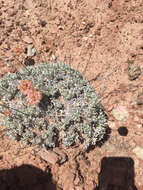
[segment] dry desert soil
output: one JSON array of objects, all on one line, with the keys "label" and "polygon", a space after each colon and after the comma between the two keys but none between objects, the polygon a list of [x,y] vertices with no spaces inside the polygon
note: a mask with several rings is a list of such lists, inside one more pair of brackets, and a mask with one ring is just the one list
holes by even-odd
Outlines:
[{"label": "dry desert soil", "polygon": [[105,110],[108,116],[108,135],[102,144],[99,145],[87,152],[83,152],[78,147],[74,146],[70,148],[55,148],[49,151],[41,151],[36,148],[23,145],[19,142],[9,140],[5,133],[4,127],[0,126],[0,190],[87,190],[143,190],[143,82],[143,8],[143,0],[35,0],[0,0],[0,78],[9,72],[14,72],[18,71],[24,66],[31,64],[36,65],[42,62],[56,59],[70,65],[81,72],[89,81],[91,85],[101,99]]}]

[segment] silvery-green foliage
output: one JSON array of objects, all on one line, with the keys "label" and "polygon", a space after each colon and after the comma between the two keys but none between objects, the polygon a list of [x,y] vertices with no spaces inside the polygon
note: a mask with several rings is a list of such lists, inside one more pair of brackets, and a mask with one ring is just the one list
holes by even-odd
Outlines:
[{"label": "silvery-green foliage", "polygon": [[[58,62],[53,63],[42,63],[36,66],[29,66],[25,68],[19,73],[13,73],[6,75],[0,79],[0,102],[3,102],[4,106],[0,105],[0,112],[3,113],[7,108],[11,110],[11,115],[2,117],[0,124],[6,126],[7,131],[7,135],[11,139],[20,141],[25,144],[35,144],[42,148],[52,148],[58,146],[62,143],[67,147],[71,146],[77,143],[82,143],[84,148],[87,148],[92,145],[96,145],[98,141],[102,140],[106,132],[107,121],[107,117],[99,99],[86,78],[82,76],[82,74],[64,63]],[[26,96],[21,93],[18,87],[21,80],[31,80],[35,89],[41,92],[42,98],[38,105],[34,106],[29,105],[26,100]]]}]

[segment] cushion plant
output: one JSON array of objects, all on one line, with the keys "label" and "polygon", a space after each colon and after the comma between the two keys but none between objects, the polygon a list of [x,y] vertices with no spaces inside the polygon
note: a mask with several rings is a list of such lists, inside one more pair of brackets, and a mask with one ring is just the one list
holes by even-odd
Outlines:
[{"label": "cushion plant", "polygon": [[9,73],[0,79],[0,101],[1,125],[6,126],[6,134],[10,139],[20,141],[26,144],[32,145],[35,144],[42,148],[49,149],[63,144],[67,147],[77,144],[82,146],[87,149],[92,145],[96,145],[98,141],[102,140],[106,132],[107,121],[107,117],[101,104],[101,103],[94,90],[90,85],[88,81],[80,72],[75,70],[68,65],[60,62],[56,62],[54,63],[41,63],[36,66],[28,66],[23,68],[21,72],[13,73]]}]

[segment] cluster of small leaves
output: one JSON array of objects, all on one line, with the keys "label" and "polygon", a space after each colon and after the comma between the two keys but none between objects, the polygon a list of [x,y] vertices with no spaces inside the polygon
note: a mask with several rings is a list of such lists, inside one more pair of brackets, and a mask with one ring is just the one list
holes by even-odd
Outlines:
[{"label": "cluster of small leaves", "polygon": [[[96,145],[98,141],[102,140],[106,132],[107,121],[107,117],[102,106],[100,101],[95,92],[89,84],[87,79],[83,77],[81,73],[77,71],[65,64],[60,62],[54,63],[42,63],[36,66],[29,66],[25,68],[19,73],[11,73],[4,76],[0,81],[0,113],[3,113],[0,123],[6,127],[7,131],[7,135],[10,139],[20,141],[26,144],[34,144],[46,149],[55,147],[63,144],[67,147],[77,144],[82,144],[86,149],[92,145]],[[22,80],[32,81],[30,82],[34,87],[42,96],[38,104],[32,105],[27,103],[26,95],[20,91],[19,86]]]}]

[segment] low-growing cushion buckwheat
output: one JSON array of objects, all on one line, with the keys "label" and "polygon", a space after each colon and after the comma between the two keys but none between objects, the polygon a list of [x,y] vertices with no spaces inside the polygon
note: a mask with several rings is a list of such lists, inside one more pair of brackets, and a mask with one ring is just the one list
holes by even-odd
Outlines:
[{"label": "low-growing cushion buckwheat", "polygon": [[[58,62],[52,63],[42,63],[36,66],[28,66],[19,73],[13,73],[5,75],[4,77],[0,79],[0,102],[4,102],[4,104],[0,104],[0,113],[7,113],[2,115],[0,122],[7,130],[7,135],[10,139],[20,141],[25,144],[31,145],[35,144],[42,148],[49,149],[63,144],[67,147],[71,146],[75,144],[79,145],[81,144],[86,149],[92,145],[96,145],[98,141],[102,140],[106,132],[107,122],[107,115],[106,115],[99,99],[86,78],[82,76],[82,74],[64,63]],[[10,114],[6,111],[10,109]]]}]

